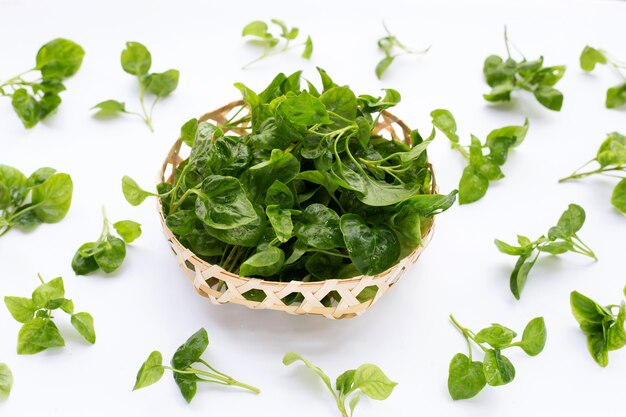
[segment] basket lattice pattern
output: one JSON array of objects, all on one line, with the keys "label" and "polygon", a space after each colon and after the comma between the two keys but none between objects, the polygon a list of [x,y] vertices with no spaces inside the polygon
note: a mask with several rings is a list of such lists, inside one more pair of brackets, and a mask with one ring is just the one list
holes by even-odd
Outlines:
[{"label": "basket lattice pattern", "polygon": [[[375,276],[362,275],[347,279],[332,279],[314,282],[305,282],[294,280],[287,282],[266,281],[258,278],[241,277],[203,260],[181,244],[166,225],[162,207],[159,201],[158,210],[166,239],[180,267],[191,281],[197,292],[215,304],[239,304],[254,309],[271,309],[298,315],[306,314],[323,316],[330,319],[343,319],[361,315],[383,296],[417,260],[433,235],[433,221],[423,233],[423,244],[393,267]],[[383,111],[374,132],[410,144],[410,127],[389,112]],[[199,121],[212,121],[218,125],[224,125],[235,113],[239,118],[248,111],[242,101],[235,101],[200,117]],[[182,155],[182,142],[179,138],[172,147],[158,174],[158,181],[172,182],[175,168],[185,159]],[[250,301],[242,295],[252,290],[262,291],[265,295],[264,301]],[[359,301],[357,297],[365,288],[369,290],[377,289],[373,298],[364,302]],[[332,292],[334,296],[331,304],[322,305],[322,300]],[[248,132],[244,127],[233,130],[234,134],[244,134]],[[284,302],[285,298],[292,299],[294,295],[300,295],[295,302]],[[432,192],[437,192],[435,178],[433,173]]]}]

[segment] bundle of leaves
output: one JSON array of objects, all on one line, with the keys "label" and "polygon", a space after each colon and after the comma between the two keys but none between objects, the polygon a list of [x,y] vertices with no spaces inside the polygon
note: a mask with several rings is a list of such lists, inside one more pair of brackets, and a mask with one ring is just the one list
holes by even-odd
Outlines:
[{"label": "bundle of leaves", "polygon": [[[382,137],[375,128],[383,111],[400,102],[400,94],[396,90],[386,89],[384,97],[358,96],[348,87],[335,84],[323,69],[319,69],[324,89],[320,93],[310,82],[306,91],[300,88],[301,72],[287,76],[279,73],[264,91],[258,94],[242,84],[236,84],[251,114],[244,116],[238,113],[220,127],[193,119],[182,126],[181,139],[191,147],[190,156],[176,168],[172,183],[158,184],[158,195],[144,191],[130,177],[124,177],[122,184],[126,199],[135,206],[151,195],[160,196],[167,225],[183,245],[208,262],[243,276],[253,276],[275,281],[310,281],[378,274],[391,267],[421,244],[423,233],[432,221],[432,216],[449,208],[455,202],[456,190],[447,195],[432,194],[432,175],[427,158],[426,148],[434,138],[434,130],[426,140],[414,129],[410,135],[410,145]],[[232,129],[250,133],[234,136],[224,133]]]}]

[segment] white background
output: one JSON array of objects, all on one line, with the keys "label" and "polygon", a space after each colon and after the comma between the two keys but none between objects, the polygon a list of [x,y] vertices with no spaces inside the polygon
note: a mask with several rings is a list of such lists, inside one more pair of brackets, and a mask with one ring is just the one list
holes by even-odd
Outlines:
[{"label": "white background", "polygon": [[[24,129],[6,99],[0,99],[0,161],[29,173],[43,165],[72,174],[75,186],[72,208],[63,223],[41,226],[31,233],[12,231],[0,240],[0,295],[28,296],[37,283],[37,271],[48,279],[62,275],[78,310],[94,315],[98,340],[93,347],[80,340],[64,316],[58,320],[68,346],[32,356],[19,356],[14,352],[19,324],[0,306],[0,360],[11,366],[16,380],[10,399],[0,403],[0,416],[222,415],[227,416],[337,416],[334,403],[317,378],[301,367],[283,367],[282,354],[293,349],[307,356],[334,377],[365,362],[377,363],[399,385],[386,402],[361,401],[356,416],[495,416],[620,414],[623,409],[626,351],[611,352],[609,368],[602,369],[593,362],[569,309],[569,294],[574,288],[607,305],[622,299],[626,221],[608,202],[616,179],[592,178],[576,183],[557,184],[558,179],[592,157],[607,132],[624,130],[625,111],[604,109],[604,94],[619,79],[604,66],[589,76],[578,69],[578,57],[585,44],[601,47],[626,60],[626,4],[619,2],[438,2],[322,1],[308,2],[66,1],[0,0],[0,80],[32,67],[38,47],[59,35],[80,43],[87,52],[81,70],[68,82],[58,114],[31,130]],[[491,129],[531,119],[529,135],[504,166],[506,178],[492,185],[485,198],[473,205],[454,208],[438,217],[435,238],[415,267],[363,317],[338,322],[234,306],[215,306],[197,295],[174,261],[163,239],[153,200],[135,209],[123,201],[119,179],[126,173],[147,187],[154,183],[156,171],[184,121],[240,97],[232,83],[241,81],[258,91],[277,73],[303,69],[305,76],[317,82],[315,65],[323,66],[339,84],[348,84],[358,93],[376,94],[383,86],[399,89],[404,101],[393,111],[414,128],[430,131],[429,111],[443,106],[455,114],[463,141],[472,133],[483,139]],[[452,402],[446,388],[448,364],[455,352],[466,352],[465,342],[447,320],[450,313],[474,330],[496,321],[520,331],[533,316],[545,316],[549,340],[543,353],[533,359],[516,350],[508,354],[518,371],[513,384],[487,389],[471,400]],[[510,105],[491,106],[480,96],[489,90],[482,78],[482,63],[487,54],[505,54],[502,33],[506,23],[512,40],[532,59],[543,53],[547,65],[567,64],[567,73],[557,86],[566,97],[560,114],[543,108],[529,94],[518,94]],[[137,370],[151,350],[159,349],[167,360],[181,343],[201,326],[208,330],[211,342],[205,357],[218,368],[262,389],[261,396],[238,390],[202,385],[191,406],[185,403],[168,373],[160,383],[139,392],[131,392]],[[520,302],[509,293],[508,277],[515,260],[498,252],[491,241],[496,237],[513,242],[518,232],[534,238],[546,232],[571,201],[587,209],[588,219],[580,234],[601,259],[596,263],[576,254],[541,259],[532,272]],[[156,107],[154,135],[137,118],[97,121],[88,108],[107,98],[126,101],[129,108],[137,109],[137,84],[118,64],[126,40],[142,41],[153,53],[153,70],[180,69],[179,89]],[[144,235],[129,249],[126,263],[116,274],[75,277],[69,263],[78,245],[99,236],[103,203],[112,221],[130,218],[143,223]],[[243,72],[240,67],[259,53],[240,38],[241,27],[254,19],[281,18],[312,36],[316,48],[310,63],[299,58],[299,51],[268,59]],[[433,46],[424,58],[400,57],[380,82],[373,71],[381,56],[375,41],[383,35],[382,18],[403,42],[415,48]],[[456,188],[464,162],[441,135],[430,151],[442,192]]]}]

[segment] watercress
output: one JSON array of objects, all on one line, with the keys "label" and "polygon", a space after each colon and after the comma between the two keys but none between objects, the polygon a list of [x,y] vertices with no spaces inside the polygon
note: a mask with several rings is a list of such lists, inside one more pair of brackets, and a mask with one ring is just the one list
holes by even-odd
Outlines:
[{"label": "watercress", "polygon": [[496,55],[489,55],[484,62],[483,71],[486,82],[491,87],[491,91],[483,96],[487,101],[494,102],[510,101],[512,92],[519,90],[524,90],[532,93],[540,104],[551,110],[560,111],[563,101],[563,94],[553,86],[563,77],[566,69],[564,65],[545,67],[542,55],[536,60],[528,61],[520,51],[516,49],[521,56],[523,60],[517,61],[511,57],[511,47],[515,46],[510,42],[505,26],[504,38],[507,55],[506,60]]},{"label": "watercress", "polygon": [[585,219],[585,210],[577,204],[570,204],[558,221],[557,225],[549,229],[547,236],[543,235],[534,241],[524,236],[518,235],[518,242],[519,246],[511,245],[497,239],[494,242],[499,251],[508,255],[517,256],[518,260],[510,277],[510,288],[515,298],[519,299],[526,282],[529,273],[541,253],[546,253],[554,255],[559,255],[568,252],[577,253],[597,260],[596,254],[578,237],[577,233],[583,226]]},{"label": "watercress", "polygon": [[[102,210],[103,218],[103,224],[100,236],[95,242],[89,242],[82,244],[76,252],[71,263],[72,268],[77,275],[85,275],[101,268],[106,273],[112,273],[120,267],[126,255],[126,244],[129,244],[141,236],[142,231],[139,223],[129,220],[124,220],[111,224],[106,215],[104,206]],[[112,226],[121,238],[117,237],[111,233],[111,226]]]},{"label": "watercress", "polygon": [[[527,133],[529,125],[526,118],[523,126],[508,126],[493,130],[488,135],[483,144],[476,136],[472,135],[470,145],[461,145],[456,131],[457,127],[454,117],[448,110],[438,109],[431,112],[432,121],[434,126],[447,136],[451,143],[452,149],[458,150],[468,163],[462,174],[459,185],[459,204],[466,204],[474,202],[482,198],[487,192],[490,181],[503,179],[504,175],[500,167],[506,162],[509,151],[522,143]],[[483,149],[489,149],[488,155],[483,155]]]},{"label": "watercress", "polygon": [[[139,99],[141,107],[141,113],[127,110],[124,102],[113,100],[105,100],[95,105],[92,109],[96,109],[99,115],[110,116],[125,114],[133,115],[139,117],[147,124],[151,131],[154,131],[153,122],[153,114],[156,104],[162,99],[168,96],[177,88],[179,79],[179,70],[171,69],[161,73],[149,73],[152,63],[151,54],[145,46],[137,42],[127,42],[126,47],[121,54],[121,64],[124,71],[129,74],[137,77],[139,84]],[[148,111],[145,101],[145,96],[146,92],[151,94],[155,97]]]},{"label": "watercress", "polygon": [[[332,386],[330,378],[319,368],[298,353],[290,352],[284,356],[283,361],[284,365],[290,365],[298,360],[303,362],[306,366],[317,374],[331,393],[342,417],[352,417],[354,410],[360,399],[361,395],[365,395],[374,400],[385,400],[390,396],[397,384],[389,379],[378,366],[371,364],[363,364],[356,369],[348,370],[343,373],[336,379],[335,388]],[[346,401],[348,401],[348,408],[350,412],[348,413],[346,406]]]},{"label": "watercress", "polygon": [[306,42],[293,45],[289,44],[298,38],[300,32],[297,27],[289,28],[283,21],[276,19],[271,19],[270,22],[279,28],[281,32],[278,37],[273,35],[269,30],[268,24],[262,21],[254,21],[246,25],[242,31],[242,37],[248,37],[250,44],[263,48],[263,54],[242,67],[244,69],[257,62],[270,56],[279,54],[296,47],[305,46],[301,56],[305,59],[310,59],[313,51],[313,44],[310,36],[307,36]]},{"label": "watercress", "polygon": [[[580,168],[569,176],[559,180],[559,182],[563,182],[574,179],[578,179],[593,175],[600,175],[619,178],[620,180],[614,189],[611,199],[612,205],[622,213],[626,214],[626,176],[624,175],[626,172],[626,136],[620,134],[616,132],[611,132],[601,145],[596,154],[595,158],[586,163]],[[591,163],[597,164],[598,168],[588,171],[578,172]]]},{"label": "watercress", "polygon": [[[512,342],[517,335],[515,331],[496,323],[475,333],[459,324],[451,314],[450,319],[456,328],[461,332],[467,343],[468,349],[468,355],[457,353],[452,359],[449,366],[448,385],[448,390],[453,400],[469,399],[477,395],[487,384],[491,386],[500,386],[510,383],[515,378],[515,368],[508,358],[501,353],[504,350],[513,347],[520,347],[528,356],[535,356],[542,352],[545,345],[547,334],[545,323],[543,317],[534,318],[527,324],[523,332],[521,340]],[[472,343],[484,353],[483,362],[473,360],[473,350]]]},{"label": "watercress", "polygon": [[14,227],[23,230],[30,230],[43,223],[56,223],[62,220],[70,208],[73,190],[73,183],[71,177],[64,173],[57,173],[55,169],[47,167],[40,168],[27,177],[20,171],[12,166],[0,165],[0,237],[5,234]]},{"label": "watercress", "polygon": [[62,311],[70,315],[72,325],[87,342],[94,344],[96,340],[93,317],[88,313],[84,312],[74,313],[74,304],[72,300],[65,298],[65,291],[62,277],[57,277],[46,283],[39,274],[40,285],[34,290],[30,298],[25,297],[5,296],[4,301],[7,308],[15,320],[23,324],[18,335],[17,354],[35,354],[50,348],[65,346],[65,341],[54,321],[53,311]]},{"label": "watercress", "polygon": [[376,66],[375,71],[377,78],[380,79],[385,72],[397,57],[404,55],[421,55],[425,54],[429,51],[430,47],[417,51],[412,50],[399,41],[398,38],[391,33],[383,21],[383,26],[387,35],[379,39],[377,42],[379,49],[386,55]]},{"label": "watercress", "polygon": [[[449,208],[455,202],[456,190],[446,195],[431,194],[432,178],[425,149],[434,140],[434,130],[426,140],[415,130],[411,132],[411,146],[385,138],[375,127],[382,111],[399,103],[400,95],[395,90],[387,89],[383,97],[357,96],[349,87],[336,85],[324,70],[319,69],[323,87],[320,92],[311,83],[305,91],[300,88],[300,71],[288,76],[281,73],[259,95],[241,83],[236,84],[251,114],[243,116],[239,112],[220,126],[191,119],[181,128],[181,139],[191,147],[190,155],[176,169],[172,183],[159,183],[156,194],[143,189],[129,177],[122,178],[122,190],[128,202],[134,206],[155,195],[160,198],[167,225],[183,245],[208,262],[243,276],[252,276],[274,281],[304,280],[310,281],[378,274],[388,269],[420,245],[422,234],[432,220],[432,216]],[[243,296],[262,301],[266,295],[262,292]],[[323,302],[340,299],[340,294],[332,292]],[[243,131],[248,132],[239,136],[228,135],[228,130]],[[363,296],[376,296],[366,291]]]},{"label": "watercress", "polygon": [[[624,323],[626,319],[626,305],[623,300],[619,305],[614,304],[602,306],[589,298],[574,290],[570,296],[570,302],[573,315],[579,324],[581,329],[586,336],[588,349],[591,355],[598,365],[606,367],[609,361],[608,352],[620,349],[626,345],[626,331],[624,327]],[[626,286],[624,289],[624,296],[626,296]]]},{"label": "watercress", "polygon": [[[231,386],[236,386],[260,394],[260,389],[238,381],[216,369],[200,357],[209,345],[208,335],[206,329],[202,328],[188,338],[186,342],[177,349],[171,360],[171,366],[163,365],[163,357],[159,351],[153,351],[138,371],[133,391],[149,386],[159,381],[166,370],[172,371],[174,379],[179,388],[182,395],[188,403],[192,401],[197,391],[197,383],[202,382]],[[204,366],[206,370],[197,368]]]},{"label": "watercress", "polygon": [[40,48],[37,54],[35,67],[5,81],[0,84],[0,96],[11,97],[12,107],[26,128],[31,128],[56,111],[62,101],[58,93],[65,91],[64,81],[74,75],[80,68],[85,53],[82,47],[74,42],[63,38],[57,38],[47,43]]},{"label": "watercress", "polygon": [[4,399],[9,397],[12,388],[13,382],[13,376],[11,371],[7,364],[3,363],[0,363],[0,399]]},{"label": "watercress", "polygon": [[606,64],[613,68],[617,75],[621,78],[622,82],[615,86],[608,89],[606,95],[605,106],[611,109],[621,107],[626,105],[626,63],[619,61],[613,57],[606,51],[602,49],[596,49],[587,45],[582,52],[580,58],[580,67],[586,72],[592,72],[597,64],[604,65]]}]

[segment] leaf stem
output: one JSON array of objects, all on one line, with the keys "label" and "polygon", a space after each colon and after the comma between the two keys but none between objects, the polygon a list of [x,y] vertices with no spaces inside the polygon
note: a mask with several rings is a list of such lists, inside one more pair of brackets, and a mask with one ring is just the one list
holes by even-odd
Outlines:
[{"label": "leaf stem", "polygon": [[474,336],[472,332],[468,329],[464,327],[456,320],[452,314],[449,317],[452,322],[463,335],[466,339],[468,345],[470,362],[472,357],[472,350],[471,346],[470,339],[484,352],[489,351],[484,346],[476,341]]},{"label": "leaf stem", "polygon": [[577,179],[582,178],[596,174],[601,174],[606,172],[617,171],[625,171],[624,167],[618,166],[619,167],[606,168],[602,167],[595,170],[581,173],[577,173],[575,172],[569,176],[560,179],[559,182],[560,183],[573,179]]},{"label": "leaf stem", "polygon": [[140,93],[139,95],[141,107],[143,114],[143,118],[145,122],[148,126],[150,128],[151,132],[154,132],[154,130],[151,119],[147,112],[145,105],[145,87],[143,81],[139,75],[138,77],[140,85]]}]

